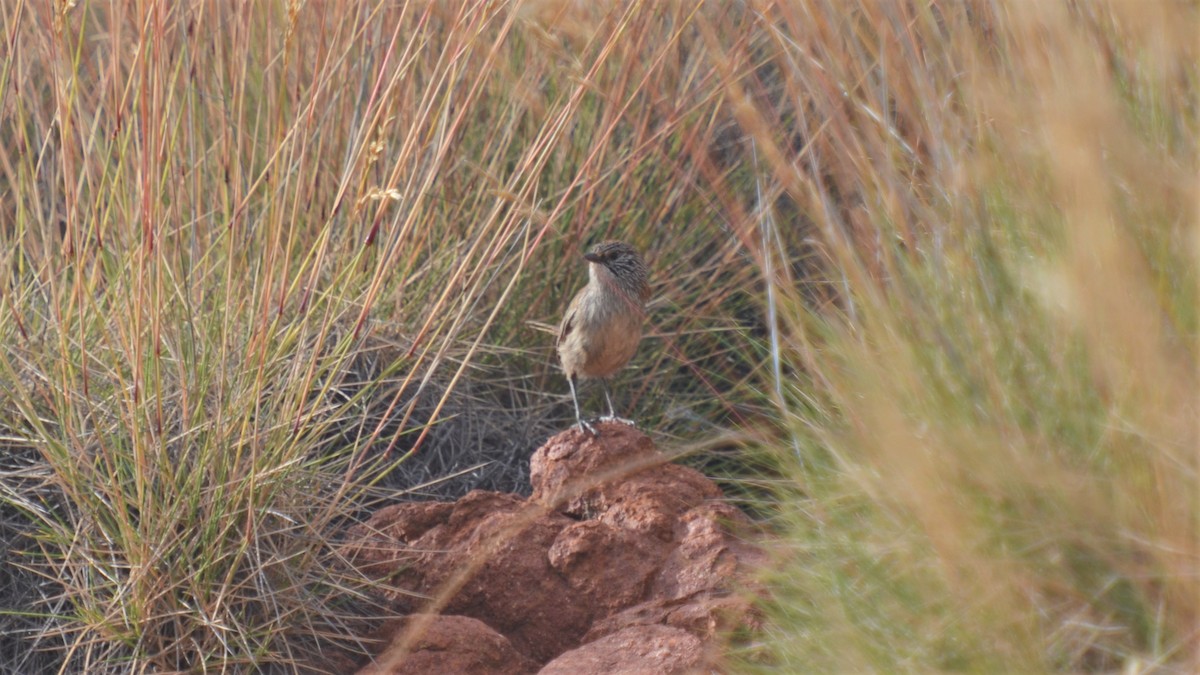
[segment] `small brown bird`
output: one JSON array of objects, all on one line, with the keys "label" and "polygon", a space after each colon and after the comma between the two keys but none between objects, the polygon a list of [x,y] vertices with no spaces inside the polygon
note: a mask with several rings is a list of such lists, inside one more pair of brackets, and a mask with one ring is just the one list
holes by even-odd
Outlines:
[{"label": "small brown bird", "polygon": [[598,436],[596,429],[585,421],[581,415],[576,386],[580,379],[601,379],[609,410],[609,416],[599,418],[603,421],[619,421],[633,426],[633,421],[618,418],[615,413],[607,379],[628,363],[641,340],[646,302],[650,294],[647,266],[635,249],[620,241],[605,241],[592,247],[582,256],[588,261],[589,281],[573,298],[561,322],[556,347],[572,393],[579,428]]}]

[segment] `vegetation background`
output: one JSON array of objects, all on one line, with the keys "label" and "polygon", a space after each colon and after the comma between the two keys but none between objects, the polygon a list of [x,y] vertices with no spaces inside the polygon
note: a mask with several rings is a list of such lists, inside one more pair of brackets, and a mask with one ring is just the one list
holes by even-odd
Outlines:
[{"label": "vegetation background", "polygon": [[336,559],[339,533],[389,499],[455,495],[474,486],[521,490],[528,452],[572,417],[549,333],[583,275],[579,252],[590,240],[621,237],[645,251],[655,273],[650,335],[617,392],[664,446],[688,450],[775,533],[764,631],[741,639],[731,669],[805,671],[1187,671],[1200,665],[1197,420],[1199,6],[1181,1],[746,0],[739,2],[398,1],[226,2],[0,2],[0,591],[0,671],[14,672],[270,671],[319,666],[327,653],[354,649],[373,612],[371,588]]}]

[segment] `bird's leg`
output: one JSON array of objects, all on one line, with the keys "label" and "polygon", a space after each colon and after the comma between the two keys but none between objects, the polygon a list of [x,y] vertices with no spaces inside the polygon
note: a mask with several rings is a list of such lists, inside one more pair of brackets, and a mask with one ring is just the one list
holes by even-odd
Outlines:
[{"label": "bird's leg", "polygon": [[615,409],[612,401],[610,387],[607,379],[601,379],[602,384],[609,412],[609,418],[616,419]]},{"label": "bird's leg", "polygon": [[596,429],[590,424],[583,420],[576,390],[575,375],[568,375],[567,377],[573,401],[578,427],[583,431],[590,433],[594,436],[599,435]]},{"label": "bird's leg", "polygon": [[608,405],[609,415],[599,419],[602,421],[607,421],[616,422],[636,427],[635,421],[629,419],[621,418],[616,415],[614,406],[611,397],[610,387],[607,379],[601,379],[606,400]]}]

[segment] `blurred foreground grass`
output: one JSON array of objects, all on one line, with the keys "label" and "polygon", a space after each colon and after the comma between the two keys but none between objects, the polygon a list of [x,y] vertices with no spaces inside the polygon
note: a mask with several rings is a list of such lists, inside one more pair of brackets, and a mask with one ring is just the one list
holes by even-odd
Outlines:
[{"label": "blurred foreground grass", "polygon": [[1194,3],[747,2],[743,3],[361,2],[337,3],[6,3],[0,9],[6,57],[0,65],[0,472],[0,668],[7,672],[334,668],[374,612],[370,584],[346,571],[333,552],[340,532],[369,508],[424,479],[405,468],[458,447],[484,457],[519,428],[548,434],[571,418],[547,330],[584,276],[578,253],[589,240],[619,236],[645,250],[655,272],[652,331],[618,393],[664,445],[699,448],[696,461],[739,480],[777,537],[764,634],[747,637],[730,667],[817,671],[1189,669],[1199,658],[1197,419],[1197,168],[1198,11]]}]

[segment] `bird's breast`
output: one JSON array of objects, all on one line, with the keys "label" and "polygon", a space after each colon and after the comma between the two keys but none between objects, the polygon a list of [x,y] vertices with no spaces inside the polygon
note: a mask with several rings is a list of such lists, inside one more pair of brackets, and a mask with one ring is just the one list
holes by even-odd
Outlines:
[{"label": "bird's breast", "polygon": [[566,372],[578,377],[595,378],[608,377],[627,364],[634,354],[642,336],[643,317],[641,307],[616,307],[613,302],[614,298],[609,297],[601,301],[593,301],[589,298],[578,303],[572,327],[559,346],[559,354]]}]

